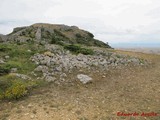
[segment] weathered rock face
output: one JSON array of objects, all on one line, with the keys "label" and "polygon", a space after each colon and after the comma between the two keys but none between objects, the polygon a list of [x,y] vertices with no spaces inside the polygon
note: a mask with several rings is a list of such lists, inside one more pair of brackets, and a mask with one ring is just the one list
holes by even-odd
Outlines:
[{"label": "weathered rock face", "polygon": [[6,42],[7,40],[7,36],[0,34],[0,44],[2,42]]},{"label": "weathered rock face", "polygon": [[35,33],[35,37],[37,40],[41,40],[41,28],[38,28],[36,34]]},{"label": "weathered rock face", "polygon": [[16,33],[26,28],[27,27],[18,27],[13,29],[13,33]]},{"label": "weathered rock face", "polygon": [[61,74],[70,72],[70,73],[74,72],[75,68],[77,70],[86,69],[91,70],[89,69],[97,68],[103,71],[104,70],[109,70],[109,68],[119,68],[122,66],[127,66],[132,65],[136,66],[143,65],[147,62],[143,60],[143,64],[140,59],[136,58],[129,57],[124,55],[120,55],[113,52],[102,51],[100,50],[95,50],[95,55],[86,55],[80,54],[76,55],[72,54],[68,51],[67,51],[60,46],[56,45],[46,45],[46,48],[47,52],[45,52],[42,54],[37,53],[30,59],[37,64],[37,69],[36,67],[35,71],[42,72],[45,79],[49,79],[46,81],[52,81],[52,76],[54,79],[55,75],[61,75]]},{"label": "weathered rock face", "polygon": [[36,24],[26,27],[19,27],[14,29],[13,32],[6,36],[8,41],[22,42],[36,41],[41,42],[58,44],[63,43],[76,44],[81,44],[91,46],[96,46],[108,48],[112,48],[107,44],[106,44],[101,41],[94,39],[94,35],[91,33],[87,31],[82,30],[75,26],[60,25],[52,24],[42,24],[38,23],[40,24]]}]

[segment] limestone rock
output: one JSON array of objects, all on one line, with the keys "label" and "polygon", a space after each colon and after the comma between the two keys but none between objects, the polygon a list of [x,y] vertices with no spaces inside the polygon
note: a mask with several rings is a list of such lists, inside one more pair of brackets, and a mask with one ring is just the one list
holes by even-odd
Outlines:
[{"label": "limestone rock", "polygon": [[84,84],[86,84],[92,81],[92,78],[86,75],[82,74],[78,74],[77,77],[80,81],[81,82]]},{"label": "limestone rock", "polygon": [[4,64],[5,63],[1,58],[0,60],[0,64]]},{"label": "limestone rock", "polygon": [[56,78],[51,76],[46,76],[45,79],[47,82],[51,82],[56,80]]},{"label": "limestone rock", "polygon": [[23,74],[18,74],[17,72],[16,76],[22,79],[26,80],[30,80],[32,79],[28,76]]},{"label": "limestone rock", "polygon": [[16,68],[11,68],[11,73],[16,73],[18,69]]},{"label": "limestone rock", "polygon": [[36,34],[35,35],[37,40],[41,40],[41,28],[38,28]]},{"label": "limestone rock", "polygon": [[11,57],[7,55],[6,57],[5,55],[5,59],[9,59]]}]

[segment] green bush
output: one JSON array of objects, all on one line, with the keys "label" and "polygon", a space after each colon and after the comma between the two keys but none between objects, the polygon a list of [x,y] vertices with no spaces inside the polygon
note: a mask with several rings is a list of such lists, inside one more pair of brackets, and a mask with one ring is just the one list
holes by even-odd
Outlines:
[{"label": "green bush", "polygon": [[87,32],[89,36],[89,37],[94,38],[94,35],[92,33],[88,32]]},{"label": "green bush", "polygon": [[34,88],[40,85],[42,83],[39,81],[26,81],[16,77],[14,74],[10,74],[2,77],[0,77],[0,99],[7,99],[9,100],[18,99],[25,96],[30,91]]},{"label": "green bush", "polygon": [[12,49],[14,50],[10,51],[9,56],[12,57],[30,57],[30,56],[34,54],[32,52],[28,52],[28,51],[24,49],[18,50],[20,49]]},{"label": "green bush", "polygon": [[0,47],[0,52],[6,52],[11,50],[12,49],[8,46],[6,45],[8,44],[1,44]]},{"label": "green bush", "polygon": [[4,75],[9,74],[12,68],[18,68],[16,69],[21,70],[25,69],[25,63],[24,63],[17,61],[9,61],[4,64],[0,65],[0,76]]},{"label": "green bush", "polygon": [[54,31],[55,35],[63,38],[67,38],[63,33],[55,29]]},{"label": "green bush", "polygon": [[11,82],[8,80],[0,80],[0,93],[3,93],[1,92],[7,89],[7,88],[11,86]]},{"label": "green bush", "polygon": [[82,34],[77,33],[75,36],[78,38],[84,38],[80,35]]},{"label": "green bush", "polygon": [[20,82],[16,82],[18,83],[11,84],[13,85],[7,89],[4,95],[6,97],[4,98],[11,99],[17,99],[22,97],[26,95],[27,94],[27,90],[25,85]]},{"label": "green bush", "polygon": [[66,45],[64,48],[71,51],[72,52],[76,54],[80,54],[79,53],[86,55],[93,55],[94,53],[92,49],[83,48],[79,45],[73,45],[75,44],[71,45]]},{"label": "green bush", "polygon": [[10,70],[11,69],[7,68],[0,66],[0,76],[8,74],[10,71]]}]

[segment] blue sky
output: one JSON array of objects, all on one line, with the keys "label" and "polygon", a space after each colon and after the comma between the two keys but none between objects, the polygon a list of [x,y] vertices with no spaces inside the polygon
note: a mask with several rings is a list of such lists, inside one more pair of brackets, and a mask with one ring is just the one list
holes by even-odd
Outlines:
[{"label": "blue sky", "polygon": [[85,29],[91,32],[95,35],[95,38],[99,39],[105,42],[108,42],[112,44],[123,43],[155,43],[160,44],[160,0],[100,0],[13,0],[15,1],[7,0],[1,0],[0,9],[0,33],[5,34],[10,33],[14,27],[21,26],[30,25],[34,23],[47,23],[60,24],[75,25],[80,28]]}]

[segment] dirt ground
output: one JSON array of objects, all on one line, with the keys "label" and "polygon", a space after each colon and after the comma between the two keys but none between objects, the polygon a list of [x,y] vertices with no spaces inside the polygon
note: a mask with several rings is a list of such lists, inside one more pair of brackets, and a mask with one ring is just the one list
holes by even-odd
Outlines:
[{"label": "dirt ground", "polygon": [[[3,120],[160,120],[160,56],[158,55],[138,53],[131,52],[117,51],[118,53],[122,53],[147,59],[153,63],[152,65],[145,67],[128,68],[101,73],[91,73],[90,76],[94,79],[93,83],[83,85],[79,83],[62,85],[57,85],[51,84],[46,87],[42,87],[38,89],[33,91],[31,95],[21,100],[9,102],[7,101],[0,103],[0,119]],[[139,115],[132,116],[130,115],[126,116],[122,115],[118,116],[118,112],[126,114],[130,113],[131,114],[136,112]]]}]

